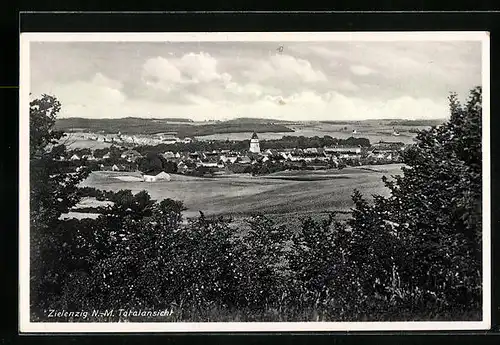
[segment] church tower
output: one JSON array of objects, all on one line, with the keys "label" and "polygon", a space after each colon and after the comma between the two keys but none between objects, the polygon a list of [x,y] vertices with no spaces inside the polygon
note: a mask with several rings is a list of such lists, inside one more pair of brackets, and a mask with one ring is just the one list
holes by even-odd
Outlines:
[{"label": "church tower", "polygon": [[249,151],[253,153],[260,153],[260,149],[259,140],[257,134],[254,132],[251,138],[250,142],[250,146]]}]

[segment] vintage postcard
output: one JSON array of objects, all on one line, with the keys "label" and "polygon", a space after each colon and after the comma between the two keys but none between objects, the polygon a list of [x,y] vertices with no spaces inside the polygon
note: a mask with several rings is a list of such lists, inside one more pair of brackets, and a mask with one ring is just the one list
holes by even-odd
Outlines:
[{"label": "vintage postcard", "polygon": [[490,328],[490,228],[489,35],[485,32],[443,32],[237,33],[21,33],[20,77],[20,272],[20,332],[263,332],[425,330],[474,330]]}]

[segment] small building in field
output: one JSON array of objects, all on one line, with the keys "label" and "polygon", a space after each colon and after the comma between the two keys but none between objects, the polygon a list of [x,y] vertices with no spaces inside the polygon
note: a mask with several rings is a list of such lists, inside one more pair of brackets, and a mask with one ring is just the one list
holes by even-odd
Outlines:
[{"label": "small building in field", "polygon": [[143,176],[143,181],[146,182],[169,181],[171,180],[171,175],[163,171],[149,171],[151,172],[144,173]]},{"label": "small building in field", "polygon": [[156,179],[158,180],[169,181],[171,180],[171,178],[170,174],[167,173],[163,171],[162,171],[156,175]]},{"label": "small building in field", "polygon": [[74,161],[76,160],[80,160],[80,158],[77,154],[73,154],[70,158],[70,160]]}]

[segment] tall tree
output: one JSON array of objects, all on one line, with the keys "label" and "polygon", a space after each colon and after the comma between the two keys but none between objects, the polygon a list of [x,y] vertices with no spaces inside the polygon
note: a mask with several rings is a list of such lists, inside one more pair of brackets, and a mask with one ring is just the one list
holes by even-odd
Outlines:
[{"label": "tall tree", "polygon": [[87,177],[89,173],[87,169],[82,166],[69,173],[56,158],[60,156],[62,150],[59,141],[64,134],[54,129],[55,119],[61,107],[60,103],[54,96],[44,95],[30,103],[30,240],[31,296],[31,302],[37,307],[41,307],[46,303],[50,303],[51,293],[57,290],[62,271],[62,264],[61,245],[65,242],[61,240],[64,235],[59,228],[61,214],[68,212],[80,199],[77,184]]},{"label": "tall tree", "polygon": [[58,141],[65,135],[63,133],[54,129],[56,117],[62,105],[55,97],[43,94],[41,98],[33,100],[30,105],[30,214],[32,225],[38,228],[50,226],[52,222],[58,219],[61,214],[66,212],[79,201],[77,184],[88,176],[89,171],[83,168],[70,173],[61,172],[61,163],[56,160],[64,150]]}]

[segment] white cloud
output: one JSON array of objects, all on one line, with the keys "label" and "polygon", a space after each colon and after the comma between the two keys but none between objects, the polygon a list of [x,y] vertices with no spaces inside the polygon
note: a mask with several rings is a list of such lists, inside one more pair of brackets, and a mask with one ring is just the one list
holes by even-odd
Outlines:
[{"label": "white cloud", "polygon": [[103,87],[106,88],[114,89],[118,90],[122,88],[123,86],[121,82],[116,80],[111,79],[102,74],[103,73],[97,72],[91,80],[91,83],[97,86]]},{"label": "white cloud", "polygon": [[341,57],[342,56],[342,52],[338,50],[327,48],[323,46],[311,46],[309,49],[311,52],[325,59],[329,60]]},{"label": "white cloud", "polygon": [[198,53],[189,53],[185,54],[179,58],[171,57],[166,58],[161,56],[150,58],[142,65],[142,87],[135,84],[132,88],[133,97],[161,100],[175,102],[183,102],[192,100],[198,97],[220,97],[225,86],[231,82],[232,76],[227,72],[220,73],[218,70],[218,64],[217,60],[207,53],[202,52]]},{"label": "white cloud", "polygon": [[149,59],[144,63],[143,68],[143,75],[147,80],[151,79],[157,82],[177,83],[182,81],[181,71],[173,64],[169,60],[162,57],[157,57]]},{"label": "white cloud", "polygon": [[148,59],[143,66],[143,76],[159,83],[166,83],[172,85],[178,84],[203,83],[211,82],[220,80],[226,83],[231,80],[231,76],[227,73],[219,73],[217,70],[217,60],[206,53],[203,52],[199,53],[188,53],[179,58],[171,58],[167,59],[160,56]]},{"label": "white cloud", "polygon": [[272,80],[279,81],[279,80],[288,82],[292,81],[297,82],[313,83],[327,80],[326,76],[319,70],[314,69],[309,61],[288,55],[284,55],[276,54],[265,60],[261,59],[254,61],[254,63],[248,66],[243,73],[248,78],[253,81],[262,82]]},{"label": "white cloud", "polygon": [[122,86],[120,82],[110,79],[99,72],[87,81],[76,81],[71,83],[51,85],[47,84],[42,88],[44,93],[53,94],[62,104],[61,117],[87,117],[87,114],[92,114],[93,117],[99,117],[118,116],[123,109],[126,99],[125,95],[119,90]]},{"label": "white cloud", "polygon": [[345,80],[337,80],[333,83],[337,89],[341,90],[342,91],[356,91],[360,89],[360,87],[355,84],[351,81],[347,79],[343,79]]},{"label": "white cloud", "polygon": [[209,82],[219,80],[229,81],[232,77],[228,74],[219,74],[217,70],[217,60],[207,53],[202,52],[198,54],[194,53],[185,54],[181,59],[172,61],[182,72],[185,75],[193,82]]},{"label": "white cloud", "polygon": [[[271,92],[257,83],[240,84],[228,83],[225,95],[217,98],[191,93],[183,95],[190,103],[186,105],[161,102],[143,99],[127,99],[119,89],[120,83],[101,74],[97,74],[88,81],[81,81],[44,88],[50,93],[54,94],[62,103],[61,117],[117,118],[129,116],[140,117],[187,117],[195,120],[232,118],[237,116],[250,117],[268,117],[289,120],[345,120],[391,118],[406,118],[410,119],[425,118],[442,118],[448,115],[447,101],[437,102],[428,98],[399,97],[386,100],[347,96],[343,93],[332,91],[322,93],[306,90],[286,96]],[[247,102],[241,102],[239,98],[226,97],[229,91],[238,96],[247,96]]]},{"label": "white cloud", "polygon": [[375,73],[376,72],[372,69],[366,66],[362,65],[352,65],[354,66],[350,66],[350,68],[351,72],[357,75],[363,76],[368,75]]}]

